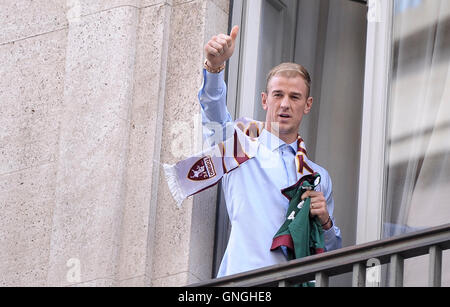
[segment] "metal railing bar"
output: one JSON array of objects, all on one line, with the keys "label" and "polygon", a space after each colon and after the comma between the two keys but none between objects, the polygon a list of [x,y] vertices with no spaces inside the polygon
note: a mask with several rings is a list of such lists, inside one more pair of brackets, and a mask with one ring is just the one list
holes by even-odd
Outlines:
[{"label": "metal railing bar", "polygon": [[441,285],[442,263],[442,250],[439,246],[435,245],[436,246],[431,246],[429,250],[429,281],[428,283],[430,287],[440,287]]},{"label": "metal railing bar", "polygon": [[389,269],[389,286],[394,287],[402,287],[403,285],[403,273],[404,261],[402,257],[398,254],[393,254],[391,257]]},{"label": "metal railing bar", "polygon": [[277,286],[279,282],[285,280],[292,283],[309,281],[314,279],[317,272],[323,272],[329,276],[345,273],[353,271],[353,265],[356,263],[362,263],[371,258],[377,258],[381,264],[390,262],[391,255],[396,254],[403,259],[414,257],[427,254],[431,246],[439,245],[443,251],[450,248],[450,224],[436,227],[387,239],[362,244],[299,259],[293,260],[289,262],[220,278],[206,281],[190,285],[195,287],[206,286],[245,286],[272,285]]},{"label": "metal railing bar", "polygon": [[315,275],[315,282],[316,280],[315,286],[318,287],[328,287],[329,283],[329,277],[323,272],[317,272]]},{"label": "metal railing bar", "polygon": [[352,287],[365,287],[366,279],[366,265],[365,265],[362,263],[355,263],[353,266],[352,285]]}]

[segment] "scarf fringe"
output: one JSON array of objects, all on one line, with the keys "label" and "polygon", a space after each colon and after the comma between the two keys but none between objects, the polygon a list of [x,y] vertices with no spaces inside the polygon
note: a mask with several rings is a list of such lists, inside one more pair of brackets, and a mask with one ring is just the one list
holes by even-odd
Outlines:
[{"label": "scarf fringe", "polygon": [[171,193],[175,201],[178,208],[182,208],[181,207],[183,200],[189,195],[185,195],[182,190],[177,178],[176,167],[176,165],[163,164],[163,166],[165,173],[165,177]]}]

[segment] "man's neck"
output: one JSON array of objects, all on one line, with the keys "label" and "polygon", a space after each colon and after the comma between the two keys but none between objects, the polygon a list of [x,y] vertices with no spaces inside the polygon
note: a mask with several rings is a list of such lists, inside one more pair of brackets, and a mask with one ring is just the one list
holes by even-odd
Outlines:
[{"label": "man's neck", "polygon": [[290,144],[294,142],[298,139],[298,134],[294,134],[296,135],[281,135],[278,137],[286,143],[286,144]]}]

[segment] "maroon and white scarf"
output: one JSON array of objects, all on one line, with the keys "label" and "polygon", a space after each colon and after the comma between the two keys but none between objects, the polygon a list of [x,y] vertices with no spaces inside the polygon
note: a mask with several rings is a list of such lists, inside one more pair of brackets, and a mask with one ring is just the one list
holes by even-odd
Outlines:
[{"label": "maroon and white scarf", "polygon": [[[234,132],[231,137],[216,145],[173,165],[163,164],[170,191],[178,206],[180,207],[183,200],[189,196],[194,195],[216,184],[225,174],[230,172],[249,160],[255,157],[261,144],[258,139],[264,127],[264,123],[245,118],[234,121]],[[308,159],[306,153],[305,145],[302,138],[298,137],[298,147],[295,161],[298,173],[303,175],[315,173],[307,164]]]}]

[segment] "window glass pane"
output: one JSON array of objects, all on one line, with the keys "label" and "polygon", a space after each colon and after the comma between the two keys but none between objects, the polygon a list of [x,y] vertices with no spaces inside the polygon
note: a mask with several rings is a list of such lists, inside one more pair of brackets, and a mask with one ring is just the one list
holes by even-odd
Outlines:
[{"label": "window glass pane", "polygon": [[450,58],[450,0],[396,0],[394,12],[392,78],[390,98],[388,104],[389,112],[388,135],[386,204],[384,222],[384,236],[387,237],[418,229],[450,223],[450,201],[448,195],[450,188],[450,80],[449,76]]}]

